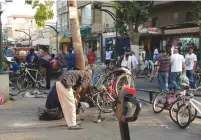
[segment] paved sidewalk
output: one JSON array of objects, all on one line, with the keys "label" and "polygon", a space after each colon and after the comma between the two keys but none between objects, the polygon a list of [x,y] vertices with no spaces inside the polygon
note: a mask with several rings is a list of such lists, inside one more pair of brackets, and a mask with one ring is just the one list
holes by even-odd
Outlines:
[{"label": "paved sidewalk", "polygon": [[[39,121],[37,117],[37,106],[44,106],[45,99],[33,98],[22,98],[15,101],[11,101],[5,104],[0,106],[0,112],[1,116],[0,119],[1,123],[0,128],[0,140],[115,140],[119,139],[120,135],[119,131],[118,124],[115,117],[111,114],[104,114],[106,120],[98,124],[92,122],[98,113],[96,108],[90,109],[85,112],[80,116],[85,118],[83,125],[84,129],[75,131],[76,130],[67,130],[66,124],[64,120],[52,121]],[[198,119],[191,125],[190,129],[186,130],[182,130],[175,124],[169,119],[168,112],[166,111],[160,114],[154,114],[150,105],[143,103],[143,108],[141,114],[139,118],[136,122],[130,124],[130,132],[132,140],[183,140],[200,140],[201,136],[200,132],[201,130],[201,123]]]}]

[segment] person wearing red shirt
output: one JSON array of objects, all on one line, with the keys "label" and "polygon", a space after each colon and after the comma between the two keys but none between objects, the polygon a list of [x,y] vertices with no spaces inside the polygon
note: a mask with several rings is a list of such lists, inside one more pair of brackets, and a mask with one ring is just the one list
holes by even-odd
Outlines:
[{"label": "person wearing red shirt", "polygon": [[96,56],[92,49],[92,45],[91,47],[90,45],[89,50],[87,54],[88,64],[90,65],[95,64],[96,60]]}]

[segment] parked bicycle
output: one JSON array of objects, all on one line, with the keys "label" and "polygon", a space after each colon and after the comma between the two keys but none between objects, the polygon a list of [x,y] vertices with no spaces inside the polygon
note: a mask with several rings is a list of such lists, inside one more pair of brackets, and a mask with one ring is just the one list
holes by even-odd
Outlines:
[{"label": "parked bicycle", "polygon": [[199,90],[201,90],[201,87],[199,87],[195,89],[191,89],[190,92],[190,99],[185,101],[185,103],[179,106],[177,113],[177,121],[179,125],[181,128],[185,128],[189,126],[195,119],[197,115],[197,113],[198,111],[201,115],[201,110],[197,107],[200,106],[201,106],[201,102],[200,102],[195,99],[194,100],[194,95],[193,93]]},{"label": "parked bicycle", "polygon": [[175,94],[170,94],[163,92],[159,93],[155,98],[153,104],[153,111],[156,113],[160,113],[165,109],[169,109],[169,113],[170,117],[171,118],[173,122],[177,123],[176,114],[178,109],[180,105],[184,104],[187,99],[185,98],[186,92],[186,90],[181,91],[183,92],[178,92]]},{"label": "parked bicycle", "polygon": [[30,65],[25,64],[24,66],[24,70],[20,77],[18,77],[17,82],[17,87],[21,90],[25,90],[30,86],[32,85],[33,86],[37,84],[38,84],[39,87],[45,87],[46,85],[45,75],[44,75],[41,73],[39,71],[36,67],[35,65],[29,64]]}]

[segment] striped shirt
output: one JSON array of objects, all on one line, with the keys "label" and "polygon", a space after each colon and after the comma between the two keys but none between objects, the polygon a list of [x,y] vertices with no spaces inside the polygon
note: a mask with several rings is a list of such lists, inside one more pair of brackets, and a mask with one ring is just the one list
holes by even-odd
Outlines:
[{"label": "striped shirt", "polygon": [[167,55],[161,55],[158,62],[160,63],[158,63],[160,67],[159,68],[159,72],[169,72],[170,68],[170,57]]},{"label": "striped shirt", "polygon": [[67,89],[70,86],[79,85],[83,87],[85,86],[90,79],[90,75],[89,72],[88,72],[81,70],[69,70],[69,71],[59,77],[58,81],[62,81],[61,82]]}]

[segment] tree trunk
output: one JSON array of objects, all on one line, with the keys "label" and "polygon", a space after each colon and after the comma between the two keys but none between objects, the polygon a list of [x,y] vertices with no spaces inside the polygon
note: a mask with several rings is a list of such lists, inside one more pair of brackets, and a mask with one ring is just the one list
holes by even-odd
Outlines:
[{"label": "tree trunk", "polygon": [[[80,69],[81,70],[85,70],[85,64],[83,52],[82,41],[81,39],[80,28],[78,17],[78,16],[77,14],[76,18],[70,19],[70,29],[72,36],[72,42],[74,51],[75,59],[75,67]],[[76,7],[77,10],[77,0],[69,0],[67,1],[68,7],[68,8],[71,7]],[[70,10],[69,13],[71,12]]]},{"label": "tree trunk", "polygon": [[138,31],[135,31],[133,27],[133,22],[132,21],[128,21],[129,33],[130,40],[131,50],[132,51],[136,54],[135,55],[139,57],[139,35]]}]

